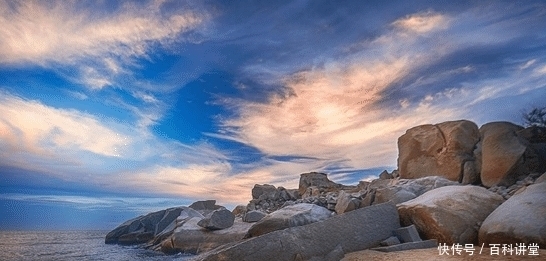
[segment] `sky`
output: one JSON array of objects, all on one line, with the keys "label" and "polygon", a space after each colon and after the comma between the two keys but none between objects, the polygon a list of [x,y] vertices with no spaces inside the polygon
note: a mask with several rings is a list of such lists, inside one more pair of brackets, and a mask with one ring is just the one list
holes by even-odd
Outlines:
[{"label": "sky", "polygon": [[215,1],[32,1],[0,0],[0,190],[0,229],[112,229],[128,218],[173,206],[188,205],[197,200],[213,199],[228,207],[248,203],[254,183],[297,188],[300,173],[312,171],[328,173],[331,179],[344,185],[375,177],[383,170],[396,170],[398,137],[413,126],[465,119],[473,121],[479,126],[490,121],[507,121],[522,124],[521,112],[546,104],[546,4],[542,1]]}]

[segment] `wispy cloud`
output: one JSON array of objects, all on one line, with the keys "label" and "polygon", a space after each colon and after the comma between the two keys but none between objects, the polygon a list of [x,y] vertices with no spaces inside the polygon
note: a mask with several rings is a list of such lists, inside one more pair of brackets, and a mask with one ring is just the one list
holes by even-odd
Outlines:
[{"label": "wispy cloud", "polygon": [[400,29],[422,34],[423,33],[427,33],[435,30],[444,29],[448,28],[449,19],[447,16],[437,13],[430,11],[426,12],[409,15],[403,18],[401,18],[393,22],[392,25]]},{"label": "wispy cloud", "polygon": [[7,151],[14,152],[22,151],[44,156],[52,156],[67,149],[83,150],[105,156],[115,157],[123,154],[125,148],[133,142],[126,134],[109,127],[97,117],[74,110],[58,109],[46,106],[37,101],[28,100],[2,92],[0,98],[0,139],[7,147]]},{"label": "wispy cloud", "polygon": [[[238,117],[222,121],[225,133],[216,137],[226,137],[255,147],[265,154],[274,156],[291,155],[313,158],[325,165],[327,161],[342,162],[354,170],[376,166],[395,165],[396,153],[396,139],[408,128],[415,125],[451,119],[460,117],[461,113],[439,106],[439,101],[448,97],[443,97],[411,105],[402,100],[397,104],[386,106],[381,102],[387,98],[387,90],[414,70],[427,63],[435,61],[438,50],[431,49],[427,55],[411,49],[414,44],[421,44],[415,38],[408,46],[407,35],[401,35],[394,30],[386,33],[375,41],[368,43],[359,51],[343,58],[327,63],[323,66],[279,78],[286,90],[283,94],[273,94],[266,103],[242,101],[238,100],[229,104],[238,111]],[[395,24],[419,33],[446,26],[443,16],[435,13],[421,13],[395,21]]]},{"label": "wispy cloud", "polygon": [[47,2],[9,1],[1,0],[0,5],[0,24],[4,25],[0,29],[0,63],[9,64],[31,63],[48,67],[68,65],[78,67],[78,74],[75,79],[90,88],[97,89],[116,84],[116,76],[131,73],[125,68],[133,66],[133,58],[145,57],[154,44],[167,44],[180,38],[182,34],[195,29],[207,20],[207,15],[196,10],[182,10],[178,13],[161,11],[163,1],[147,1],[141,4],[133,3],[124,3],[110,11],[97,11],[93,5],[82,5],[76,1],[53,1]]}]

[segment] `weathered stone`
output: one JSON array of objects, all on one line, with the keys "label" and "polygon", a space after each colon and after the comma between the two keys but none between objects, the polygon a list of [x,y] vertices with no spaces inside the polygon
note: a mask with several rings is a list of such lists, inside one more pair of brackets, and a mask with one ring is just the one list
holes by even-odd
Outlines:
[{"label": "weathered stone", "polygon": [[509,244],[524,243],[527,245],[530,243],[536,243],[542,248],[546,248],[546,183],[542,182],[529,186],[513,196],[493,211],[484,221],[479,231],[479,243],[492,244]]},{"label": "weathered stone", "polygon": [[399,238],[401,242],[405,243],[422,241],[416,228],[413,224],[412,225],[405,227],[400,228],[394,231],[394,234]]},{"label": "weathered stone", "polygon": [[105,238],[105,243],[108,244],[116,244],[118,241],[120,236],[124,235],[125,234],[131,233],[136,231],[142,227],[140,220],[143,216],[139,216],[139,217],[126,221],[116,228],[108,233]]},{"label": "weathered stone", "polygon": [[219,209],[215,210],[209,214],[209,215],[198,222],[198,225],[204,228],[211,230],[219,230],[228,228],[233,225],[235,218],[232,212],[224,208]]},{"label": "weathered stone", "polygon": [[391,236],[380,243],[380,246],[389,246],[396,245],[401,243],[397,236]]},{"label": "weathered stone", "polygon": [[338,196],[337,198],[337,202],[335,206],[335,210],[337,214],[340,214],[354,210],[360,207],[360,200],[354,197],[350,194],[342,190],[343,191],[340,191]]},{"label": "weathered stone", "polygon": [[372,250],[384,252],[405,251],[405,250],[418,249],[433,248],[438,247],[438,242],[435,238],[430,240],[421,241],[415,242],[411,242],[405,243],[389,246],[382,247],[372,248]]},{"label": "weathered stone", "polygon": [[260,211],[248,211],[243,217],[243,221],[245,222],[252,223],[260,221],[260,220],[266,216],[266,214]]},{"label": "weathered stone", "polygon": [[464,120],[440,123],[436,125],[422,125],[410,129],[398,139],[399,156],[398,161],[398,166],[400,178],[407,179],[412,179],[427,176],[441,176],[453,181],[463,182],[463,175],[467,176],[466,180],[475,180],[470,176],[476,176],[478,173],[464,173],[464,165],[466,161],[474,160],[474,148],[479,139],[479,133],[478,128],[475,123]]},{"label": "weathered stone", "polygon": [[504,201],[502,197],[482,187],[468,185],[466,186],[448,186],[439,188],[429,191],[414,199],[397,205],[402,224],[406,226],[414,224],[421,235],[426,239],[436,239],[441,243],[446,243],[449,245],[456,243],[465,244],[478,244],[478,229],[485,218],[498,206]]},{"label": "weathered stone", "polygon": [[191,204],[189,207],[195,210],[214,210],[217,208],[215,204],[216,204],[216,200],[206,200],[202,201],[197,201]]},{"label": "weathered stone", "polygon": [[237,205],[232,211],[232,212],[236,217],[240,217],[244,216],[247,211],[247,206],[243,205]]},{"label": "weathered stone", "polygon": [[176,228],[172,236],[163,241],[160,247],[161,252],[172,253],[180,252],[193,254],[197,254],[211,250],[221,245],[237,242],[243,239],[243,238],[252,224],[244,222],[239,218],[237,219],[232,226],[226,229],[218,230],[208,230],[196,225],[201,219],[198,217],[194,217],[185,221],[180,227]]},{"label": "weathered stone", "polygon": [[314,172],[309,173],[304,173],[300,175],[299,188],[299,194],[304,195],[308,188],[313,186],[317,188],[322,191],[323,190],[327,192],[341,189],[344,186],[334,182],[328,179],[327,174]]},{"label": "weathered stone", "polygon": [[252,197],[253,199],[257,199],[261,197],[259,196],[265,195],[266,198],[273,197],[274,197],[277,192],[277,190],[275,186],[266,184],[263,185],[255,184],[253,188],[252,189]]},{"label": "weathered stone", "polygon": [[394,183],[390,183],[389,186],[378,188],[375,193],[373,204],[378,204],[388,202],[395,204],[398,204],[415,198],[423,194],[428,191],[441,187],[446,186],[461,185],[458,182],[449,180],[445,178],[437,176],[429,176],[416,179],[401,179]]},{"label": "weathered stone", "polygon": [[144,243],[152,239],[153,239],[154,235],[153,232],[142,229],[143,230],[133,232],[131,233],[124,234],[119,237],[117,243],[122,245],[126,245],[139,244]]},{"label": "weathered stone", "polygon": [[523,129],[522,127],[508,122],[492,122],[484,125],[480,128],[481,138],[481,173],[480,177],[483,185],[487,187],[498,185],[509,186],[517,180],[519,176],[523,175],[522,171],[523,155],[527,149],[524,139],[517,137],[516,132]]},{"label": "weathered stone", "polygon": [[395,206],[388,204],[381,204],[363,208],[330,218],[326,220],[306,225],[273,232],[264,235],[221,247],[197,257],[193,260],[207,261],[212,260],[220,261],[235,260],[245,261],[280,260],[310,260],[314,257],[323,257],[340,250],[344,253],[353,252],[378,246],[380,242],[390,237],[393,230],[399,228],[399,221]]},{"label": "weathered stone", "polygon": [[[114,244],[118,243],[123,244],[139,244],[151,239],[162,230],[171,223],[166,219],[176,218],[176,212],[181,210],[177,208],[168,209],[150,213],[127,221],[108,233],[105,238],[105,243],[110,244]],[[168,213],[168,217],[164,216]]]},{"label": "weathered stone", "polygon": [[247,237],[256,237],[277,230],[281,230],[286,228],[300,226],[324,220],[330,218],[332,213],[327,209],[314,204],[302,203],[301,204],[297,204],[280,209],[266,216],[256,223],[249,229]]},{"label": "weathered stone", "polygon": [[379,179],[385,180],[388,179],[392,179],[393,177],[392,175],[387,172],[387,170],[385,170],[379,174]]},{"label": "weathered stone", "polygon": [[155,225],[154,235],[156,235],[163,231],[164,229],[172,223],[175,222],[176,219],[180,214],[183,209],[184,208],[171,208],[166,210],[164,215],[162,219]]},{"label": "weathered stone", "polygon": [[536,179],[534,183],[536,184],[544,182],[546,182],[546,173],[543,174],[539,177]]}]

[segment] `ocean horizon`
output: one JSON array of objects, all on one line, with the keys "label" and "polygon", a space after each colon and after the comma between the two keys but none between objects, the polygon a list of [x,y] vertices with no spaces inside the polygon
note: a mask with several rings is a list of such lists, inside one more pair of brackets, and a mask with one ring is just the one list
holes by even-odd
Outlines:
[{"label": "ocean horizon", "polygon": [[145,249],[137,245],[132,246],[110,245],[104,243],[105,236],[109,231],[103,230],[0,230],[0,260],[36,261],[61,260],[138,260],[161,261],[168,261],[172,260],[183,261],[187,260],[192,256],[183,254],[169,255],[154,251]]}]

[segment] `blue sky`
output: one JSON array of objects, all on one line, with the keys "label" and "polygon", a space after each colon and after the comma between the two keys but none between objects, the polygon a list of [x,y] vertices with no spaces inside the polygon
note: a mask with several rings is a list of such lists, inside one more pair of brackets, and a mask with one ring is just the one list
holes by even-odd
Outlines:
[{"label": "blue sky", "polygon": [[492,121],[510,121],[521,124],[521,112],[546,102],[546,3],[539,1],[322,1],[146,1],[0,1],[0,181],[0,229],[111,229],[126,219],[152,211],[212,198],[229,207],[249,202],[252,185],[265,183],[292,188],[297,187],[300,172],[325,171],[335,181],[350,184],[396,168],[398,137],[413,126],[468,118],[479,125]]}]

